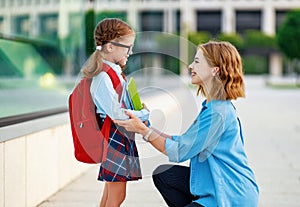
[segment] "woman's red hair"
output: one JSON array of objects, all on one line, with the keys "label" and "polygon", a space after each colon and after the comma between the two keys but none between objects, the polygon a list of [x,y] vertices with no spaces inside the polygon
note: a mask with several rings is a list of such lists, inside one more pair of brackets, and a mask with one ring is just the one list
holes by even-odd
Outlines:
[{"label": "woman's red hair", "polygon": [[[216,86],[214,90],[213,88],[210,92],[213,97],[210,98],[215,99],[229,100],[236,99],[239,97],[245,97],[245,93],[243,75],[242,61],[239,53],[235,47],[231,43],[222,41],[224,42],[209,41],[208,43],[198,45],[198,50],[201,49],[206,60],[211,67],[219,67],[219,72],[217,78],[221,84],[221,87]],[[205,96],[210,95],[205,93],[203,86],[199,86],[198,94],[200,92]]]}]

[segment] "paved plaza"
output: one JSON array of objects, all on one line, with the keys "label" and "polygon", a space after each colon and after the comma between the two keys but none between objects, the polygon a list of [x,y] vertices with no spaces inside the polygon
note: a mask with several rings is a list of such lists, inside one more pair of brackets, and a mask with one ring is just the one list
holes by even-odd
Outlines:
[{"label": "paved plaza", "polygon": [[[300,207],[300,101],[300,89],[277,89],[266,87],[264,77],[260,76],[258,77],[246,77],[246,99],[241,99],[234,102],[243,126],[245,138],[245,145],[250,163],[255,173],[260,189],[260,196],[259,207]],[[164,81],[157,93],[151,97],[146,97],[142,96],[149,109],[153,112],[151,119],[152,125],[171,134],[175,134],[182,133],[194,119],[200,108],[202,99],[195,96],[196,91],[182,84],[168,86],[166,82],[177,82],[175,81]],[[127,195],[123,207],[162,207],[166,206],[162,198],[153,185],[151,178],[151,173],[154,168],[160,164],[168,162],[165,156],[159,153],[148,144],[142,141],[141,137],[137,136],[137,140],[144,179],[140,181],[131,182],[128,184]],[[99,201],[103,187],[103,183],[96,180],[99,166],[92,166],[88,171],[48,199],[43,202],[39,207],[94,207],[98,206]],[[184,80],[181,82],[188,82]],[[185,165],[189,163],[182,163]]]}]

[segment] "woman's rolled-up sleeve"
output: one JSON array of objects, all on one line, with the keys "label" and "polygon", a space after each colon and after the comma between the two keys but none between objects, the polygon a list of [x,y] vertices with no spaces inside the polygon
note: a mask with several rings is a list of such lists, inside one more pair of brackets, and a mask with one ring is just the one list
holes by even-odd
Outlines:
[{"label": "woman's rolled-up sleeve", "polygon": [[200,114],[194,122],[185,133],[180,136],[173,136],[172,139],[166,139],[165,146],[167,155],[170,161],[175,162],[183,162],[197,155],[201,156],[205,155],[204,158],[205,159],[212,153],[218,143],[221,136],[224,130],[224,119],[221,114],[217,113],[212,113],[211,110],[207,110],[208,112],[204,111]]}]

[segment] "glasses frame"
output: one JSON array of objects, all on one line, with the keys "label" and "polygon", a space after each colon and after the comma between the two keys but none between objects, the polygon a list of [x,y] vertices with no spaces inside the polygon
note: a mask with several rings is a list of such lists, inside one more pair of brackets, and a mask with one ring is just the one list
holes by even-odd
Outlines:
[{"label": "glasses frame", "polygon": [[123,47],[128,49],[127,53],[129,56],[132,51],[133,45],[128,46],[130,45],[126,45],[116,42],[111,41],[106,43],[110,43],[114,45],[119,47]]}]

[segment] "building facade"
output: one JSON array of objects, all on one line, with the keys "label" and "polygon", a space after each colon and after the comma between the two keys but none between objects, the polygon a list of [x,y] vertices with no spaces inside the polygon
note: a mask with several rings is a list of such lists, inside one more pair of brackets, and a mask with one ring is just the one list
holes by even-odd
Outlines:
[{"label": "building facade", "polygon": [[[93,8],[95,12],[109,11],[120,12],[125,14],[130,24],[139,32],[148,31],[154,31],[181,34],[179,35],[185,37],[189,31],[208,31],[214,36],[220,33],[237,33],[242,34],[248,29],[259,30],[269,35],[274,35],[285,15],[287,11],[300,7],[300,0],[96,0],[92,1],[82,0],[0,0],[0,33],[3,35],[25,35],[33,38],[38,37],[56,37],[63,38],[67,36],[71,33],[73,28],[82,23],[80,14],[89,8]],[[281,71],[280,64],[281,60],[280,55],[274,54],[270,59],[270,66],[274,75],[281,75]],[[181,48],[183,57],[187,51]]]},{"label": "building facade", "polygon": [[[188,29],[192,31],[207,30],[213,34],[221,32],[230,33],[236,32],[241,33],[247,29],[253,29],[260,30],[271,35],[275,34],[279,24],[287,11],[300,7],[300,0],[96,0],[92,1],[76,0],[0,0],[0,32],[12,34],[19,33],[29,34],[35,36],[47,30],[52,31],[63,28],[55,27],[59,24],[60,16],[64,13],[69,14],[79,12],[83,9],[93,7],[97,13],[106,10],[125,12],[131,25],[140,31],[151,30],[169,32],[178,32],[180,29],[180,25],[186,25]],[[41,27],[45,21],[45,26]]]}]

